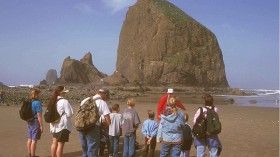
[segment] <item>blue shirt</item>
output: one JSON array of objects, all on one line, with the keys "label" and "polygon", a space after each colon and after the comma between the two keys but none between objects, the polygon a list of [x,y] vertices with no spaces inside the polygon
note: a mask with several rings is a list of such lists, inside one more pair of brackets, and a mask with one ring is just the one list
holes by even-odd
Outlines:
[{"label": "blue shirt", "polygon": [[148,119],[144,121],[142,125],[142,129],[141,131],[144,136],[145,137],[150,136],[148,137],[152,137],[152,138],[156,136],[158,128],[158,125],[156,121],[151,119]]},{"label": "blue shirt", "polygon": [[38,100],[34,100],[32,103],[32,111],[35,119],[36,117],[37,119],[37,113],[42,113],[42,105],[40,101]]}]

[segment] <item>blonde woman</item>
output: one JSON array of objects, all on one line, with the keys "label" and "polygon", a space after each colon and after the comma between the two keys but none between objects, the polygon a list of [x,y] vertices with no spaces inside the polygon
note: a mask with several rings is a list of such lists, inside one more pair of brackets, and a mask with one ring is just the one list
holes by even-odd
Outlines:
[{"label": "blonde woman", "polygon": [[183,128],[185,124],[185,118],[184,113],[183,113],[177,109],[177,99],[174,97],[169,97],[167,101],[168,101],[170,107],[165,109],[162,113],[161,115],[161,119],[159,125],[157,136],[157,141],[162,143],[161,154],[160,152],[160,157],[169,157],[171,152],[171,156],[175,156],[179,157],[181,152],[181,145],[183,141]]},{"label": "blonde woman", "polygon": [[28,131],[27,150],[30,157],[38,157],[35,155],[37,142],[40,138],[42,133],[43,133],[42,116],[42,105],[40,101],[39,100],[39,96],[40,90],[36,89],[33,89],[31,92],[30,97],[32,101],[32,111],[34,116],[34,120],[30,121],[27,122],[28,127]]}]

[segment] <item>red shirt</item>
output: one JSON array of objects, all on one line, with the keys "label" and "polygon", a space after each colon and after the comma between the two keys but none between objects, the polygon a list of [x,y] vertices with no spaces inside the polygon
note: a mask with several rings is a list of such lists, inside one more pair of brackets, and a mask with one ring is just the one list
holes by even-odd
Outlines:
[{"label": "red shirt", "polygon": [[[164,94],[166,95],[162,96],[158,103],[157,112],[157,119],[160,120],[160,116],[162,112],[166,107],[167,100],[168,96],[168,94]],[[177,107],[182,108],[180,109],[186,110],[182,103],[178,100],[177,101]]]}]

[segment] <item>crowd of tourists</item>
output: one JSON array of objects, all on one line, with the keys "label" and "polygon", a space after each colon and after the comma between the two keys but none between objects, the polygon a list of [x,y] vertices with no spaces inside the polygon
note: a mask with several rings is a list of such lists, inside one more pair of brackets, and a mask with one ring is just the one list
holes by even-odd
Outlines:
[{"label": "crowd of tourists", "polygon": [[[57,86],[50,99],[48,104],[48,108],[46,112],[50,112],[49,106],[54,106],[59,115],[59,120],[50,123],[50,131],[53,137],[50,148],[52,157],[62,157],[65,143],[69,141],[69,136],[75,126],[78,132],[82,153],[82,157],[93,157],[104,156],[104,151],[107,145],[109,157],[116,157],[121,155],[124,157],[132,157],[136,156],[136,147],[138,142],[136,140],[136,130],[140,128],[145,140],[145,145],[140,156],[147,157],[151,157],[155,156],[155,151],[157,143],[161,145],[160,157],[189,157],[192,144],[196,150],[197,157],[201,157],[205,156],[206,148],[208,147],[210,157],[216,157],[220,154],[222,146],[218,136],[219,132],[213,133],[205,128],[205,133],[202,138],[197,134],[188,121],[189,117],[184,106],[175,95],[173,89],[168,89],[166,94],[160,99],[157,108],[157,113],[151,110],[147,110],[147,116],[142,124],[137,112],[134,108],[136,103],[132,97],[127,100],[127,107],[120,114],[120,104],[114,104],[110,107],[106,102],[110,96],[109,88],[101,88],[95,93],[81,101],[79,110],[88,116],[93,113],[98,120],[94,121],[90,119],[86,123],[94,123],[86,128],[78,128],[80,121],[76,121],[72,124],[71,119],[75,114],[69,102],[65,97],[65,94],[70,91],[63,86]],[[28,130],[27,151],[29,157],[36,157],[36,145],[43,132],[43,114],[42,105],[39,98],[40,90],[34,88],[30,94],[33,119],[27,122]],[[206,105],[197,110],[194,116],[194,123],[193,128],[201,124],[203,119],[207,121],[206,117],[209,116],[210,110],[218,113],[218,108],[214,106],[214,101],[211,95],[207,94],[203,97]],[[119,152],[120,137],[123,136],[123,150]],[[85,111],[89,104],[91,109],[95,108],[94,113]]]}]

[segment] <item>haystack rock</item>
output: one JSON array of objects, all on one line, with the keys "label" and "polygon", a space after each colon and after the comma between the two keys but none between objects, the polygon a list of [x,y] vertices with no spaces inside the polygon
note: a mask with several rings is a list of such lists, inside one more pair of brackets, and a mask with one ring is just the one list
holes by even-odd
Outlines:
[{"label": "haystack rock", "polygon": [[57,78],[58,78],[57,73],[58,72],[54,69],[50,69],[50,71],[49,69],[46,75],[46,79],[45,79],[48,85],[54,84]]},{"label": "haystack rock", "polygon": [[128,11],[120,33],[116,69],[118,71],[128,79],[130,83],[137,83],[141,82],[145,84],[153,85],[168,84],[175,84],[191,86],[216,87],[228,87],[225,71],[225,67],[222,53],[217,40],[215,36],[212,32],[172,4],[165,0],[138,0],[134,6],[130,7]]},{"label": "haystack rock", "polygon": [[122,74],[117,71],[115,71],[112,75],[103,79],[103,80],[106,85],[119,86],[123,85],[128,84],[128,81]]},{"label": "haystack rock", "polygon": [[92,60],[92,56],[90,52],[88,52],[80,61],[73,59],[69,58],[71,57],[69,55],[66,59],[65,57],[60,73],[61,75],[59,79],[60,82],[73,83],[80,83],[84,84],[91,83],[100,83],[100,80],[105,77],[107,77],[107,75],[101,72],[93,65]]}]

